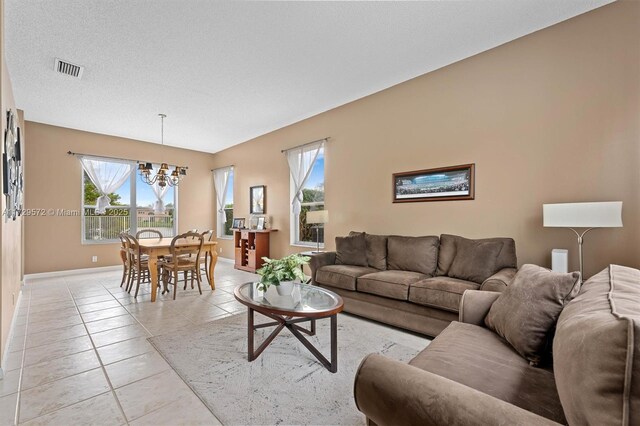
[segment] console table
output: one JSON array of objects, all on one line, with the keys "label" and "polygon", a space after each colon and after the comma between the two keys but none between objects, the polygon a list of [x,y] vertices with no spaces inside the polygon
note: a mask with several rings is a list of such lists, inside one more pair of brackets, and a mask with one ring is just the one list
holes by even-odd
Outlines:
[{"label": "console table", "polygon": [[263,265],[262,257],[269,257],[270,233],[278,230],[272,229],[258,230],[256,229],[234,229],[235,264],[234,268],[254,273]]}]

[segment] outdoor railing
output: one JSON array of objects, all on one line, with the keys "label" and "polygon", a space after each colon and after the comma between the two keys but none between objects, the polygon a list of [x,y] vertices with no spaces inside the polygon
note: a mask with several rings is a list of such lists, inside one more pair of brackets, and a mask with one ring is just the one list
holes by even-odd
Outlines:
[{"label": "outdoor railing", "polygon": [[[84,222],[84,236],[86,241],[117,240],[120,233],[124,231],[128,232],[132,232],[129,213],[130,209],[119,207],[107,210],[107,215],[94,215],[93,210],[85,211]],[[137,217],[136,231],[144,229],[153,229],[161,232],[163,236],[168,237],[174,236],[174,219],[172,215],[142,215]]]}]

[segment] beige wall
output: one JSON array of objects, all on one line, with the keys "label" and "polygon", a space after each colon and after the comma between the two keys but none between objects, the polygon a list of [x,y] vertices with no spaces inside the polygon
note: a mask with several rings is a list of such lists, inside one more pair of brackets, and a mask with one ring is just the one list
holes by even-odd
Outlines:
[{"label": "beige wall", "polygon": [[[77,210],[81,208],[81,185],[82,169],[78,158],[67,154],[68,150],[87,154],[109,156],[185,165],[189,167],[188,175],[180,185],[178,192],[178,227],[180,232],[195,228],[204,230],[212,228],[214,217],[214,194],[211,167],[211,154],[173,148],[127,139],[58,127],[26,121],[26,132],[29,136],[29,149],[27,153],[28,168],[25,179],[26,209],[62,209]],[[81,218],[72,216],[43,217],[27,216],[25,220],[25,270],[26,274],[115,265],[120,264],[118,244],[81,244]],[[98,255],[98,263],[92,263],[91,258]]]},{"label": "beige wall", "polygon": [[[332,248],[334,237],[355,229],[375,233],[415,235],[454,233],[469,237],[508,236],[516,239],[519,261],[549,265],[551,248],[570,248],[572,269],[577,267],[575,238],[570,230],[542,228],[542,203],[622,200],[624,228],[594,230],[587,236],[585,246],[586,275],[591,275],[611,262],[640,268],[640,2],[620,1],[394,87],[213,155],[215,167],[235,164],[235,188],[236,216],[247,217],[250,185],[267,185],[267,210],[279,232],[273,234],[272,256],[281,256],[298,249],[289,245],[289,175],[282,149],[330,135],[326,150],[326,204],[331,221],[326,230],[328,248]],[[467,201],[391,204],[391,173],[458,164],[476,163],[476,200]],[[232,257],[232,242],[222,241],[223,256]]]},{"label": "beige wall", "polygon": [[[22,277],[22,218],[18,217],[15,221],[11,220],[5,223],[4,216],[0,216],[0,238],[2,242],[0,253],[0,349],[0,360],[4,357],[12,319],[14,314],[19,295]],[[4,138],[4,133],[6,129],[6,110],[11,108],[15,109],[15,105],[10,78],[5,61],[4,38],[4,24],[0,30],[0,112],[0,137]],[[4,195],[0,194],[0,213],[5,212],[6,204]],[[0,22],[4,23],[4,2],[0,0]],[[4,141],[3,138],[0,142],[0,150],[4,151]],[[2,172],[2,165],[0,161],[0,177]],[[18,114],[21,122],[22,113]],[[24,129],[22,121],[19,125]]]}]

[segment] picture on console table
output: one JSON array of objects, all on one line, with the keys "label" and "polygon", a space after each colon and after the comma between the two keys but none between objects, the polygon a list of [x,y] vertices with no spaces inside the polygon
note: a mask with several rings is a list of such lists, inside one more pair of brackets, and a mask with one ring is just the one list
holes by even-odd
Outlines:
[{"label": "picture on console table", "polygon": [[438,168],[407,172],[393,174],[393,203],[432,201],[469,200],[473,200],[475,195],[474,175],[475,169],[475,163],[455,166]]}]

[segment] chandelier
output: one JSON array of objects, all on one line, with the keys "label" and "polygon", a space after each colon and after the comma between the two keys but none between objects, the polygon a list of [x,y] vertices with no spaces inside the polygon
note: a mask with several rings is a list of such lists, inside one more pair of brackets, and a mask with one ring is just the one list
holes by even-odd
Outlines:
[{"label": "chandelier", "polygon": [[[156,174],[153,174],[153,165],[149,162],[144,163],[139,163],[138,168],[142,181],[150,185],[158,184],[159,187],[174,186],[178,186],[180,182],[186,175],[187,168],[182,166],[176,166],[171,172],[167,163],[161,163],[161,164]],[[164,119],[166,118],[166,114],[158,114],[161,119],[161,143],[164,147]]]}]

